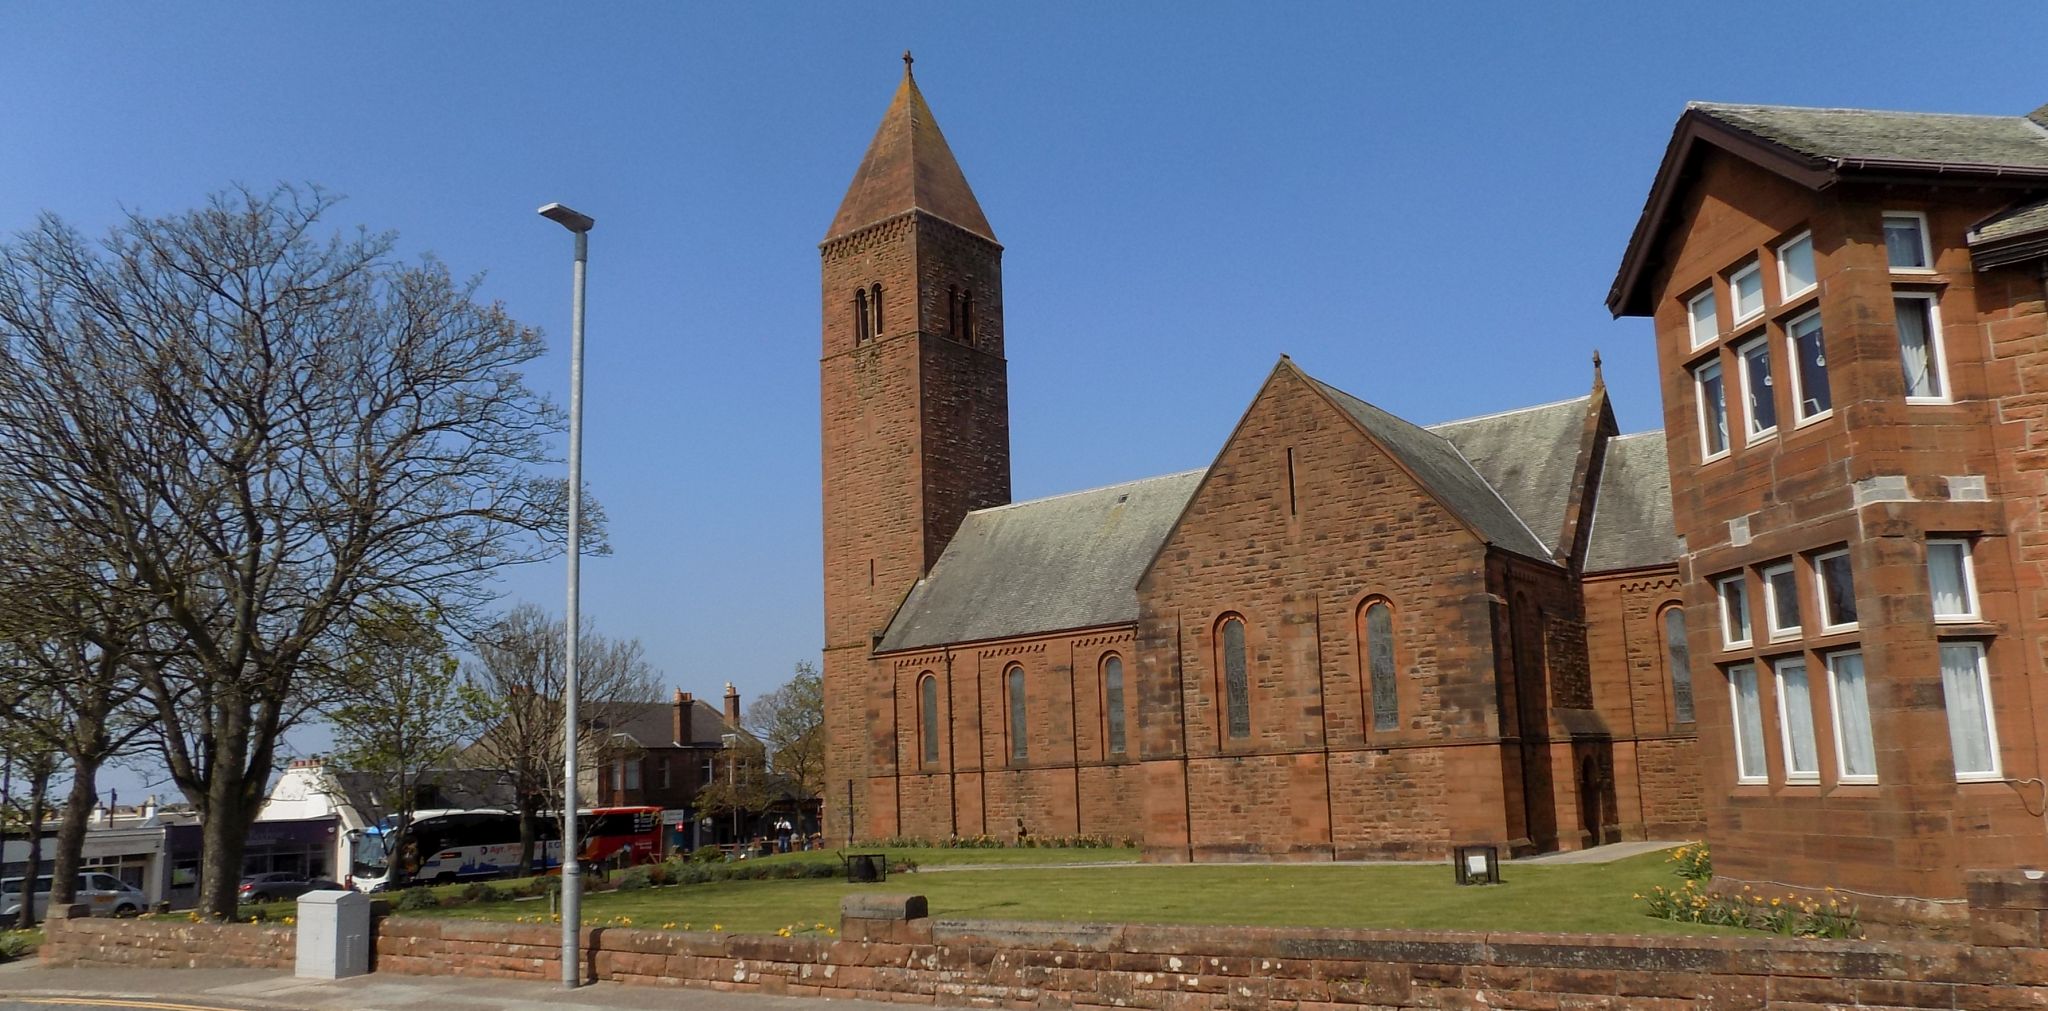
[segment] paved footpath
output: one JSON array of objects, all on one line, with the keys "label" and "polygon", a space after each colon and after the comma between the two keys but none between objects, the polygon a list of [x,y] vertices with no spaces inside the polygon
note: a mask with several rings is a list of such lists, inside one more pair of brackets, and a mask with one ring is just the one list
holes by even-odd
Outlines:
[{"label": "paved footpath", "polygon": [[617,1011],[621,1009],[688,1009],[692,1011],[822,1011],[827,1008],[851,1011],[901,1011],[901,1005],[845,999],[785,997],[695,989],[593,984],[569,992],[556,983],[513,980],[375,974],[336,981],[298,979],[282,971],[258,969],[173,969],[43,968],[30,960],[0,965],[0,1011],[50,1011],[54,1009],[158,1009],[162,1011],[523,1011]]}]

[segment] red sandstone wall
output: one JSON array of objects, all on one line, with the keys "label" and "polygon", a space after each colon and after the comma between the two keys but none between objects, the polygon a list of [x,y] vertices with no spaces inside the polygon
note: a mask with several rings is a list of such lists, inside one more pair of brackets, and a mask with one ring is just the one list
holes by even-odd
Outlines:
[{"label": "red sandstone wall", "polygon": [[[1586,578],[1583,588],[1588,626],[1588,655],[1596,709],[1615,736],[1614,762],[1618,829],[1624,838],[1695,839],[1705,830],[1695,722],[1679,722],[1675,708],[1673,679],[1662,636],[1662,611],[1682,602],[1681,583],[1674,568]],[[1699,650],[1691,667],[1696,712],[1700,692],[1726,690],[1707,658],[1712,652]]]},{"label": "red sandstone wall", "polygon": [[[872,677],[893,687],[890,704],[896,774],[875,776],[869,789],[888,796],[897,818],[873,834],[941,839],[954,835],[1015,837],[1020,827],[1036,836],[1094,835],[1137,839],[1143,802],[1136,763],[1139,743],[1138,684],[1129,629],[1038,636],[875,658]],[[1125,748],[1121,754],[1109,750],[1102,678],[1103,660],[1113,655],[1125,663]],[[1025,674],[1026,755],[1020,760],[1012,752],[1006,674],[1015,665]],[[937,762],[924,762],[921,680],[929,675],[937,684],[939,736]]]},{"label": "red sandstone wall", "polygon": [[252,968],[291,969],[296,957],[296,931],[290,927],[244,924],[193,923],[179,919],[147,919],[55,918],[44,923],[45,939],[37,954],[44,966],[117,966],[174,969]]},{"label": "red sandstone wall", "polygon": [[[1144,755],[1148,762],[1146,845],[1150,859],[1220,859],[1441,852],[1452,840],[1504,840],[1500,759],[1448,751],[1497,750],[1498,715],[1484,546],[1290,367],[1283,364],[1254,401],[1139,588]],[[1400,723],[1393,730],[1373,730],[1369,681],[1362,670],[1357,625],[1362,604],[1371,595],[1385,596],[1394,608]],[[1227,734],[1216,629],[1224,613],[1242,614],[1247,630],[1251,735],[1240,739]],[[1374,782],[1363,771],[1413,771],[1414,783]],[[1413,803],[1397,811],[1373,806],[1385,802]]]}]

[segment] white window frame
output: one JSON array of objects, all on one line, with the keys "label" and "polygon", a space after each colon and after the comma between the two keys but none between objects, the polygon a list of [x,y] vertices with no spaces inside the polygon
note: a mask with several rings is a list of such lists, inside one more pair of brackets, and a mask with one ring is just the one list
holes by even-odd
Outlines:
[{"label": "white window frame", "polygon": [[1982,611],[1974,574],[1973,545],[1970,540],[1962,538],[1928,538],[1930,609],[1932,609],[1932,548],[1937,545],[1953,545],[1960,549],[1963,587],[1968,606],[1967,613],[1947,615],[1937,613],[1933,616],[1937,623],[1975,623],[1982,620]]},{"label": "white window frame", "polygon": [[[1905,399],[1909,405],[1949,404],[1953,402],[1952,389],[1952,376],[1946,360],[1939,303],[1935,293],[1923,291],[1896,291],[1892,292],[1894,300],[1907,299],[1922,301],[1927,304],[1928,335],[1930,350],[1941,385],[1941,394],[1933,397],[1907,395]],[[1903,355],[1902,339],[1899,347]]]},{"label": "white window frame", "polygon": [[1796,570],[1792,562],[1786,561],[1760,568],[1760,580],[1763,585],[1767,636],[1773,642],[1799,638],[1803,633],[1804,616],[1800,614],[1800,624],[1789,628],[1780,628],[1777,623],[1777,596],[1771,576],[1775,573],[1782,572],[1790,574],[1793,580],[1793,590],[1791,597],[1797,607]]},{"label": "white window frame", "polygon": [[[1853,656],[1862,661],[1862,651],[1851,649],[1828,654],[1824,659],[1827,671],[1829,699],[1836,760],[1836,781],[1841,784],[1858,785],[1876,784],[1880,781],[1876,772],[1853,774],[1846,772],[1846,752],[1836,666],[1840,659]],[[1863,684],[1866,717],[1870,715],[1868,711],[1869,683],[1867,661],[1863,668]],[[1864,728],[1870,735],[1874,762],[1876,753],[1873,724]]]},{"label": "white window frame", "polygon": [[[1775,374],[1768,355],[1769,342],[1766,334],[1759,333],[1753,338],[1735,347],[1745,420],[1743,428],[1746,446],[1775,437],[1780,427],[1775,422],[1768,428],[1756,429],[1751,405],[1754,399],[1751,383],[1748,356],[1751,349],[1761,346],[1766,350],[1765,364],[1773,378],[1771,388],[1765,392],[1772,400],[1775,416]],[[1724,394],[1726,385],[1724,376]]]},{"label": "white window frame", "polygon": [[[1730,274],[1728,283],[1731,299],[1731,307],[1732,325],[1738,326],[1762,316],[1768,303],[1767,296],[1763,289],[1760,262],[1754,261]],[[1740,287],[1742,280],[1754,274],[1757,279],[1757,307],[1748,313],[1742,313]]]},{"label": "white window frame", "polygon": [[1703,300],[1712,301],[1716,299],[1715,289],[1711,284],[1704,290],[1686,301],[1686,307],[1690,347],[1695,350],[1702,348],[1710,344],[1719,336],[1718,305],[1717,300],[1713,307],[1713,318],[1709,325],[1710,329],[1703,335],[1699,325],[1698,304]]},{"label": "white window frame", "polygon": [[[1816,288],[1818,281],[1818,264],[1813,254],[1812,233],[1808,230],[1776,246],[1776,255],[1780,288],[1780,303],[1788,302]],[[1784,250],[1803,242],[1807,244],[1809,261],[1813,269],[1814,279],[1804,286],[1796,290],[1791,290],[1785,267]]]},{"label": "white window frame", "polygon": [[1742,693],[1737,684],[1739,676],[1745,673],[1758,686],[1757,719],[1759,735],[1767,732],[1762,729],[1762,711],[1757,666],[1751,662],[1728,666],[1726,680],[1730,689],[1731,723],[1738,784],[1768,784],[1769,780],[1767,748],[1759,748],[1765,768],[1752,770],[1745,767]]},{"label": "white window frame", "polygon": [[[1715,581],[1718,611],[1719,611],[1724,651],[1752,646],[1754,632],[1753,616],[1750,612],[1745,573],[1738,573]],[[1739,593],[1742,616],[1746,634],[1740,639],[1736,638],[1730,619],[1728,592],[1731,585]]]},{"label": "white window frame", "polygon": [[[1829,624],[1828,589],[1828,578],[1824,563],[1833,558],[1848,558],[1849,551],[1845,548],[1816,554],[1812,557],[1813,581],[1821,634],[1831,634],[1856,630],[1859,626],[1859,621],[1836,624]],[[1854,573],[1852,564],[1850,575],[1853,596]]]},{"label": "white window frame", "polygon": [[[1975,650],[1980,696],[1984,701],[1984,728],[1992,766],[1989,771],[1957,772],[1957,782],[1999,782],[2004,780],[2002,769],[2002,754],[1998,736],[1996,709],[1991,696],[1988,669],[1988,654],[1982,642],[1940,642],[1939,648],[1968,647]],[[1944,709],[1946,714],[1947,696],[1944,692]]]},{"label": "white window frame", "polygon": [[1705,384],[1704,373],[1710,369],[1715,370],[1721,380],[1721,427],[1726,429],[1727,401],[1727,388],[1725,372],[1718,355],[1703,362],[1692,370],[1694,385],[1696,412],[1698,416],[1701,458],[1702,463],[1714,461],[1727,456],[1732,448],[1732,438],[1723,437],[1723,446],[1717,451],[1709,450],[1709,423],[1704,392]]},{"label": "white window frame", "polygon": [[1891,273],[1923,275],[1935,273],[1934,258],[1932,254],[1930,231],[1927,216],[1923,211],[1886,210],[1881,213],[1880,228],[1880,241],[1888,248],[1888,243],[1883,243],[1883,224],[1885,219],[1896,218],[1911,218],[1917,220],[1921,249],[1921,257],[1928,265],[1924,267],[1902,267],[1890,265],[1888,252],[1887,257],[1888,268]]},{"label": "white window frame", "polygon": [[[1779,723],[1781,752],[1787,784],[1805,785],[1818,784],[1820,775],[1817,728],[1812,718],[1811,708],[1813,681],[1811,667],[1803,653],[1775,658],[1771,663]],[[1793,766],[1795,751],[1793,747],[1791,713],[1787,701],[1788,693],[1785,689],[1784,669],[1793,665],[1798,666],[1805,678],[1808,710],[1805,715],[1809,729],[1815,731],[1815,739],[1810,742],[1814,767],[1809,770],[1795,770]]]},{"label": "white window frame", "polygon": [[[1789,378],[1791,385],[1795,422],[1795,427],[1801,427],[1824,420],[1832,415],[1832,376],[1829,383],[1830,403],[1827,408],[1808,415],[1804,414],[1804,400],[1801,375],[1797,328],[1807,320],[1819,318],[1819,309],[1815,308],[1787,321],[1784,328],[1784,337],[1788,350]],[[1821,328],[1823,346],[1823,357],[1825,352],[1825,326]],[[1827,365],[1823,363],[1821,367],[1825,369]]]}]

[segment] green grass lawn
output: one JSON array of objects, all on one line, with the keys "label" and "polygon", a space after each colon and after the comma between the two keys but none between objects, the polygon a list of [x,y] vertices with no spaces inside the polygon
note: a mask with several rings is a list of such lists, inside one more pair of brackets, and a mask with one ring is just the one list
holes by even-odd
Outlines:
[{"label": "green grass lawn", "polygon": [[[840,896],[859,891],[916,892],[928,897],[933,917],[991,919],[1331,927],[1639,933],[1692,933],[1721,931],[1647,917],[1632,894],[1678,883],[1663,852],[1607,864],[1503,867],[1503,886],[1457,887],[1448,866],[1222,865],[1041,868],[1017,867],[968,872],[894,874],[882,885],[853,885],[840,880],[735,881],[592,894],[585,898],[584,915],[593,924],[628,918],[635,927],[683,926],[743,933],[836,926]],[[494,920],[545,915],[546,903],[508,902],[414,914]],[[1015,857],[1028,851],[981,851]]]}]

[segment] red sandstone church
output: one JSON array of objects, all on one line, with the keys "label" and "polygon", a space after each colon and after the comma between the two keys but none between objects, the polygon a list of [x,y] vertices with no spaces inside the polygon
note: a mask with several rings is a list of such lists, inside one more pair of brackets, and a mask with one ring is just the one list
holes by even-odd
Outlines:
[{"label": "red sandstone church", "polygon": [[1424,428],[1390,414],[1281,358],[1209,468],[1027,502],[1011,502],[1001,248],[908,70],[821,245],[828,831],[865,838],[1089,834],[1140,840],[1151,860],[1437,857],[1460,843],[1497,843],[1519,854],[1628,838],[1695,836],[1702,826],[1692,687],[1662,435],[1619,436],[1596,363],[1589,392],[1567,400]]},{"label": "red sandstone church", "polygon": [[1155,860],[1440,856],[1455,844],[1495,842],[1517,853],[1706,832],[1722,879],[1851,890],[1875,917],[1959,917],[1964,870],[2048,864],[2041,783],[2048,657],[2048,106],[2027,116],[1962,116],[1700,104],[1682,115],[1607,303],[1615,313],[1655,319],[1665,431],[1618,435],[1597,366],[1586,396],[1420,428],[1281,358],[1209,468],[1028,502],[1010,502],[1000,246],[907,72],[822,245],[826,671],[831,831],[865,837],[1092,833],[1137,838]]}]

